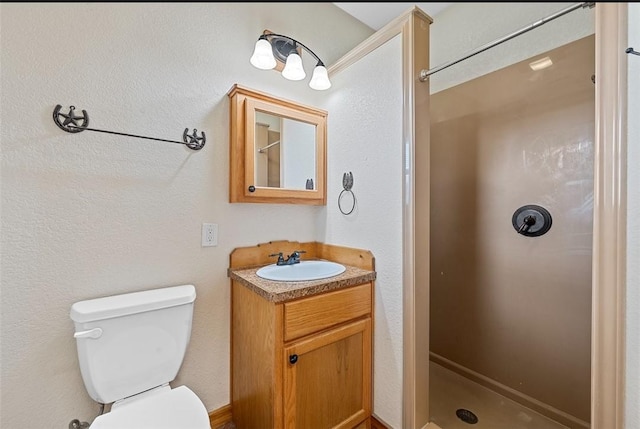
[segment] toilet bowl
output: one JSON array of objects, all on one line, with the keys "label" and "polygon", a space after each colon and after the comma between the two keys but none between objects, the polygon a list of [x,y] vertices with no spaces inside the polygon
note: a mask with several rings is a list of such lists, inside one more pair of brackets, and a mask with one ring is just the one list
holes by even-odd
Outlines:
[{"label": "toilet bowl", "polygon": [[182,363],[190,339],[195,291],[194,285],[183,285],[81,301],[72,305],[70,316],[75,325],[75,335],[81,373],[87,391],[94,400],[103,404],[112,404],[110,411],[95,418],[90,429],[210,429],[209,415],[204,405],[195,393],[186,386],[172,387],[168,384],[174,380]]}]

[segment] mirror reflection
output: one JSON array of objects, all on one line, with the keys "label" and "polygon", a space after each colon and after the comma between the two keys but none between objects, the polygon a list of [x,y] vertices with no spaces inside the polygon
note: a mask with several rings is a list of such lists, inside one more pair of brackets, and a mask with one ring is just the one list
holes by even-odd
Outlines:
[{"label": "mirror reflection", "polygon": [[311,190],[315,188],[317,180],[316,171],[316,125],[258,110],[255,113],[255,133],[254,152],[255,168],[255,185],[261,187]]}]

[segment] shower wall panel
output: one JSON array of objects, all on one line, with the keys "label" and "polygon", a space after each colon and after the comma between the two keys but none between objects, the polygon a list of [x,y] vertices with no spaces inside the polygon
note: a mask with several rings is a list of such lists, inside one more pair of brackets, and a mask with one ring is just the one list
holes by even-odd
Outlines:
[{"label": "shower wall panel", "polygon": [[[565,46],[432,95],[431,151],[431,352],[445,359],[582,421],[588,422],[590,411],[590,354],[594,104],[594,37],[590,36]],[[552,213],[552,228],[543,236],[529,237],[519,234],[512,225],[512,215],[520,206],[538,204]],[[554,65],[534,72],[528,63],[548,56]]]}]

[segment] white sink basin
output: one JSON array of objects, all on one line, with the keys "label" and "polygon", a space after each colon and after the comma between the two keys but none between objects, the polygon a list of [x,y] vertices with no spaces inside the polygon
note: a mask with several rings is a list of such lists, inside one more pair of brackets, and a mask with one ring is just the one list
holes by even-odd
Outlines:
[{"label": "white sink basin", "polygon": [[310,261],[301,261],[300,263],[289,265],[280,265],[272,264],[261,268],[255,273],[260,277],[268,280],[281,281],[308,281],[332,277],[340,274],[347,270],[345,266],[334,262],[326,261],[308,260]]}]

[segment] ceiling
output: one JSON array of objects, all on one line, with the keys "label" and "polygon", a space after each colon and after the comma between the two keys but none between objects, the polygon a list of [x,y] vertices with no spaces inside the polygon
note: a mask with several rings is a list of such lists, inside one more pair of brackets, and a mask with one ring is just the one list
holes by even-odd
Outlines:
[{"label": "ceiling", "polygon": [[383,3],[364,3],[353,2],[349,3],[332,3],[376,31],[414,6],[418,7],[428,15],[433,18],[440,12],[454,3],[401,3],[397,2]]}]

